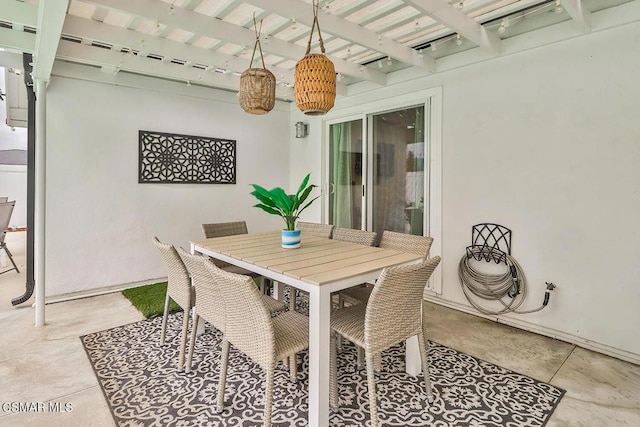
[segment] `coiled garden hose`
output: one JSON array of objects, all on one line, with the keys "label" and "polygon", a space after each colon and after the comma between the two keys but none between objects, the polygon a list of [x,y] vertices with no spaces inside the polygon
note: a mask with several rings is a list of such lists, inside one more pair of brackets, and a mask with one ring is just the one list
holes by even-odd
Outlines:
[{"label": "coiled garden hose", "polygon": [[[525,274],[518,262],[511,255],[506,255],[506,264],[507,268],[504,274],[490,274],[482,273],[474,269],[470,261],[471,257],[466,254],[459,261],[458,275],[464,293],[469,303],[481,313],[489,315],[496,315],[508,313],[526,314],[539,311],[547,305],[549,300],[549,293],[556,286],[552,283],[547,283],[544,302],[540,307],[530,310],[518,310],[525,300],[527,293],[527,282]],[[473,298],[474,296],[481,299],[494,301],[498,301],[502,304],[503,308],[499,310],[492,310],[482,307]],[[505,302],[505,298],[510,299]]]}]

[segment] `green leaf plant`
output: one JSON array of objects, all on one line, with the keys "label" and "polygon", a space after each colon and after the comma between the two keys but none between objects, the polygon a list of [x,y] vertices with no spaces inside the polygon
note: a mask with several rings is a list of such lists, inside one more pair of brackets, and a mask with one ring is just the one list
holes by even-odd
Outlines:
[{"label": "green leaf plant", "polygon": [[318,186],[309,183],[310,174],[307,174],[303,180],[295,194],[286,194],[282,188],[276,187],[270,190],[255,184],[250,184],[255,190],[249,194],[254,196],[260,202],[254,206],[270,214],[282,217],[285,222],[287,230],[295,230],[295,224],[300,214],[316,200],[320,195],[316,196],[305,204],[313,189]]}]

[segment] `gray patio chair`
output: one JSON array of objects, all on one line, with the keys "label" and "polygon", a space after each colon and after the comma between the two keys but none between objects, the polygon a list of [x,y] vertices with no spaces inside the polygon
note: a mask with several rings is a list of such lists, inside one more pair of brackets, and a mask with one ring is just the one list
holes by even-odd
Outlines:
[{"label": "gray patio chair", "polygon": [[440,262],[440,257],[435,257],[418,264],[387,268],[383,270],[367,304],[360,304],[336,310],[331,315],[331,352],[330,401],[333,408],[337,409],[339,404],[337,378],[336,353],[337,336],[342,336],[359,346],[364,348],[365,354],[369,402],[372,427],[378,427],[377,400],[374,372],[374,358],[380,358],[382,352],[417,334],[418,339],[426,391],[428,401],[433,400],[428,368],[428,344],[422,322],[422,309],[424,288],[429,278]]},{"label": "gray patio chair", "polygon": [[184,364],[189,318],[189,314],[195,302],[195,294],[191,285],[191,281],[186,267],[174,246],[160,242],[157,237],[153,237],[153,242],[161,255],[168,273],[168,282],[161,331],[160,344],[164,345],[166,333],[167,321],[169,310],[170,300],[175,301],[184,311],[181,335],[180,349],[178,359],[178,369],[181,370]]},{"label": "gray patio chair", "polygon": [[[197,332],[197,323],[200,317],[224,334],[225,328],[225,308],[222,294],[215,279],[212,275],[210,270],[219,268],[207,256],[191,254],[181,248],[177,248],[178,252],[184,263],[191,277],[196,295],[192,321],[192,327],[186,364],[186,372],[189,372],[192,366],[192,362],[193,354]],[[285,304],[275,299],[262,294],[262,300],[265,306],[270,313],[284,312],[287,308]]]},{"label": "gray patio chair", "polygon": [[214,223],[202,224],[202,227],[205,238],[211,238],[242,234],[247,234],[248,230],[245,221],[232,221],[234,222]]},{"label": "gray patio chair", "polygon": [[[223,411],[230,344],[250,358],[264,370],[266,377],[263,425],[267,427],[271,426],[271,421],[275,366],[279,360],[290,359],[295,360],[295,354],[309,347],[308,318],[300,313],[288,311],[272,317],[263,302],[262,296],[250,278],[216,269],[209,264],[209,268],[224,297],[226,313],[225,332],[223,337],[217,400],[217,411]],[[293,370],[297,363],[289,363],[292,377],[295,378]]]},{"label": "gray patio chair", "polygon": [[19,274],[19,270],[13,258],[12,254],[8,248],[5,241],[6,233],[12,214],[15,204],[15,200],[10,202],[0,203],[0,249],[3,249],[6,253],[13,267],[0,273],[3,274],[14,270]]},{"label": "gray patio chair", "polygon": [[298,221],[296,223],[296,228],[300,230],[303,235],[311,235],[320,237],[331,238],[332,232],[335,226],[328,224],[312,223],[308,222]]},{"label": "gray patio chair", "polygon": [[[232,221],[234,222],[210,223],[202,224],[202,228],[205,238],[213,238],[244,234],[248,234],[247,226],[245,221]],[[214,264],[220,268],[228,272],[256,277],[260,277],[260,289],[264,294],[266,290],[266,279],[263,277],[255,273],[221,260],[213,259]]]},{"label": "gray patio chair", "polygon": [[[331,238],[332,233],[334,226],[329,224],[312,223],[308,222],[298,221],[296,223],[296,228],[302,231],[302,236],[306,235],[310,235],[320,237]],[[303,292],[294,288],[287,286],[289,290],[290,304],[290,310],[295,310],[298,292]]]},{"label": "gray patio chair", "polygon": [[[426,236],[418,236],[385,230],[382,235],[379,247],[422,256],[425,260],[428,256],[434,238]],[[373,287],[364,285],[364,286],[348,288],[339,293],[340,302],[339,303],[340,307],[344,306],[344,301],[354,304],[366,302],[369,298]]]},{"label": "gray patio chair", "polygon": [[363,230],[337,227],[333,229],[332,239],[337,240],[350,242],[359,244],[367,246],[371,246],[374,244],[376,236],[376,232],[367,231]]}]

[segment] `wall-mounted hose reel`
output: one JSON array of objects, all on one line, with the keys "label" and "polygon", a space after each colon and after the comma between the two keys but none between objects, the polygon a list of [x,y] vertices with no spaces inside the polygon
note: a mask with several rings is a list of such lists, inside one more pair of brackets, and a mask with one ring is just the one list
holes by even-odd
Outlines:
[{"label": "wall-mounted hose reel", "polygon": [[[465,255],[461,258],[458,270],[459,278],[464,294],[471,305],[483,314],[496,315],[508,313],[526,314],[539,311],[548,304],[551,290],[555,288],[554,283],[547,282],[545,296],[543,303],[540,307],[530,310],[518,310],[526,298],[527,290],[527,281],[524,272],[519,264],[511,255],[511,230],[501,225],[490,223],[483,223],[472,226],[472,244],[467,246]],[[504,264],[506,268],[503,274],[493,274],[482,272],[475,268],[472,260],[479,261],[494,262],[498,264]],[[493,310],[481,306],[476,298],[484,300],[499,301],[503,309]]]}]

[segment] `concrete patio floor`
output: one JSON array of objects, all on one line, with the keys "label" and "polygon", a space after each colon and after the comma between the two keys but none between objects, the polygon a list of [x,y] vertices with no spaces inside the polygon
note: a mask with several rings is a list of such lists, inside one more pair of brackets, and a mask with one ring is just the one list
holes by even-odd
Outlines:
[{"label": "concrete patio floor", "polygon": [[[46,327],[34,328],[33,298],[18,307],[11,306],[11,299],[23,293],[25,280],[25,232],[9,232],[6,241],[21,272],[11,272],[0,275],[0,329],[2,336],[0,352],[0,426],[114,426],[113,420],[78,336],[140,320],[144,317],[119,293],[115,293],[46,305]],[[547,426],[640,426],[640,366],[614,359],[567,343],[517,329],[443,307],[431,304],[429,308],[429,338],[439,343],[567,390],[566,394]],[[15,412],[14,402],[47,402],[45,412]],[[60,403],[60,412],[48,412],[48,402]]]}]

